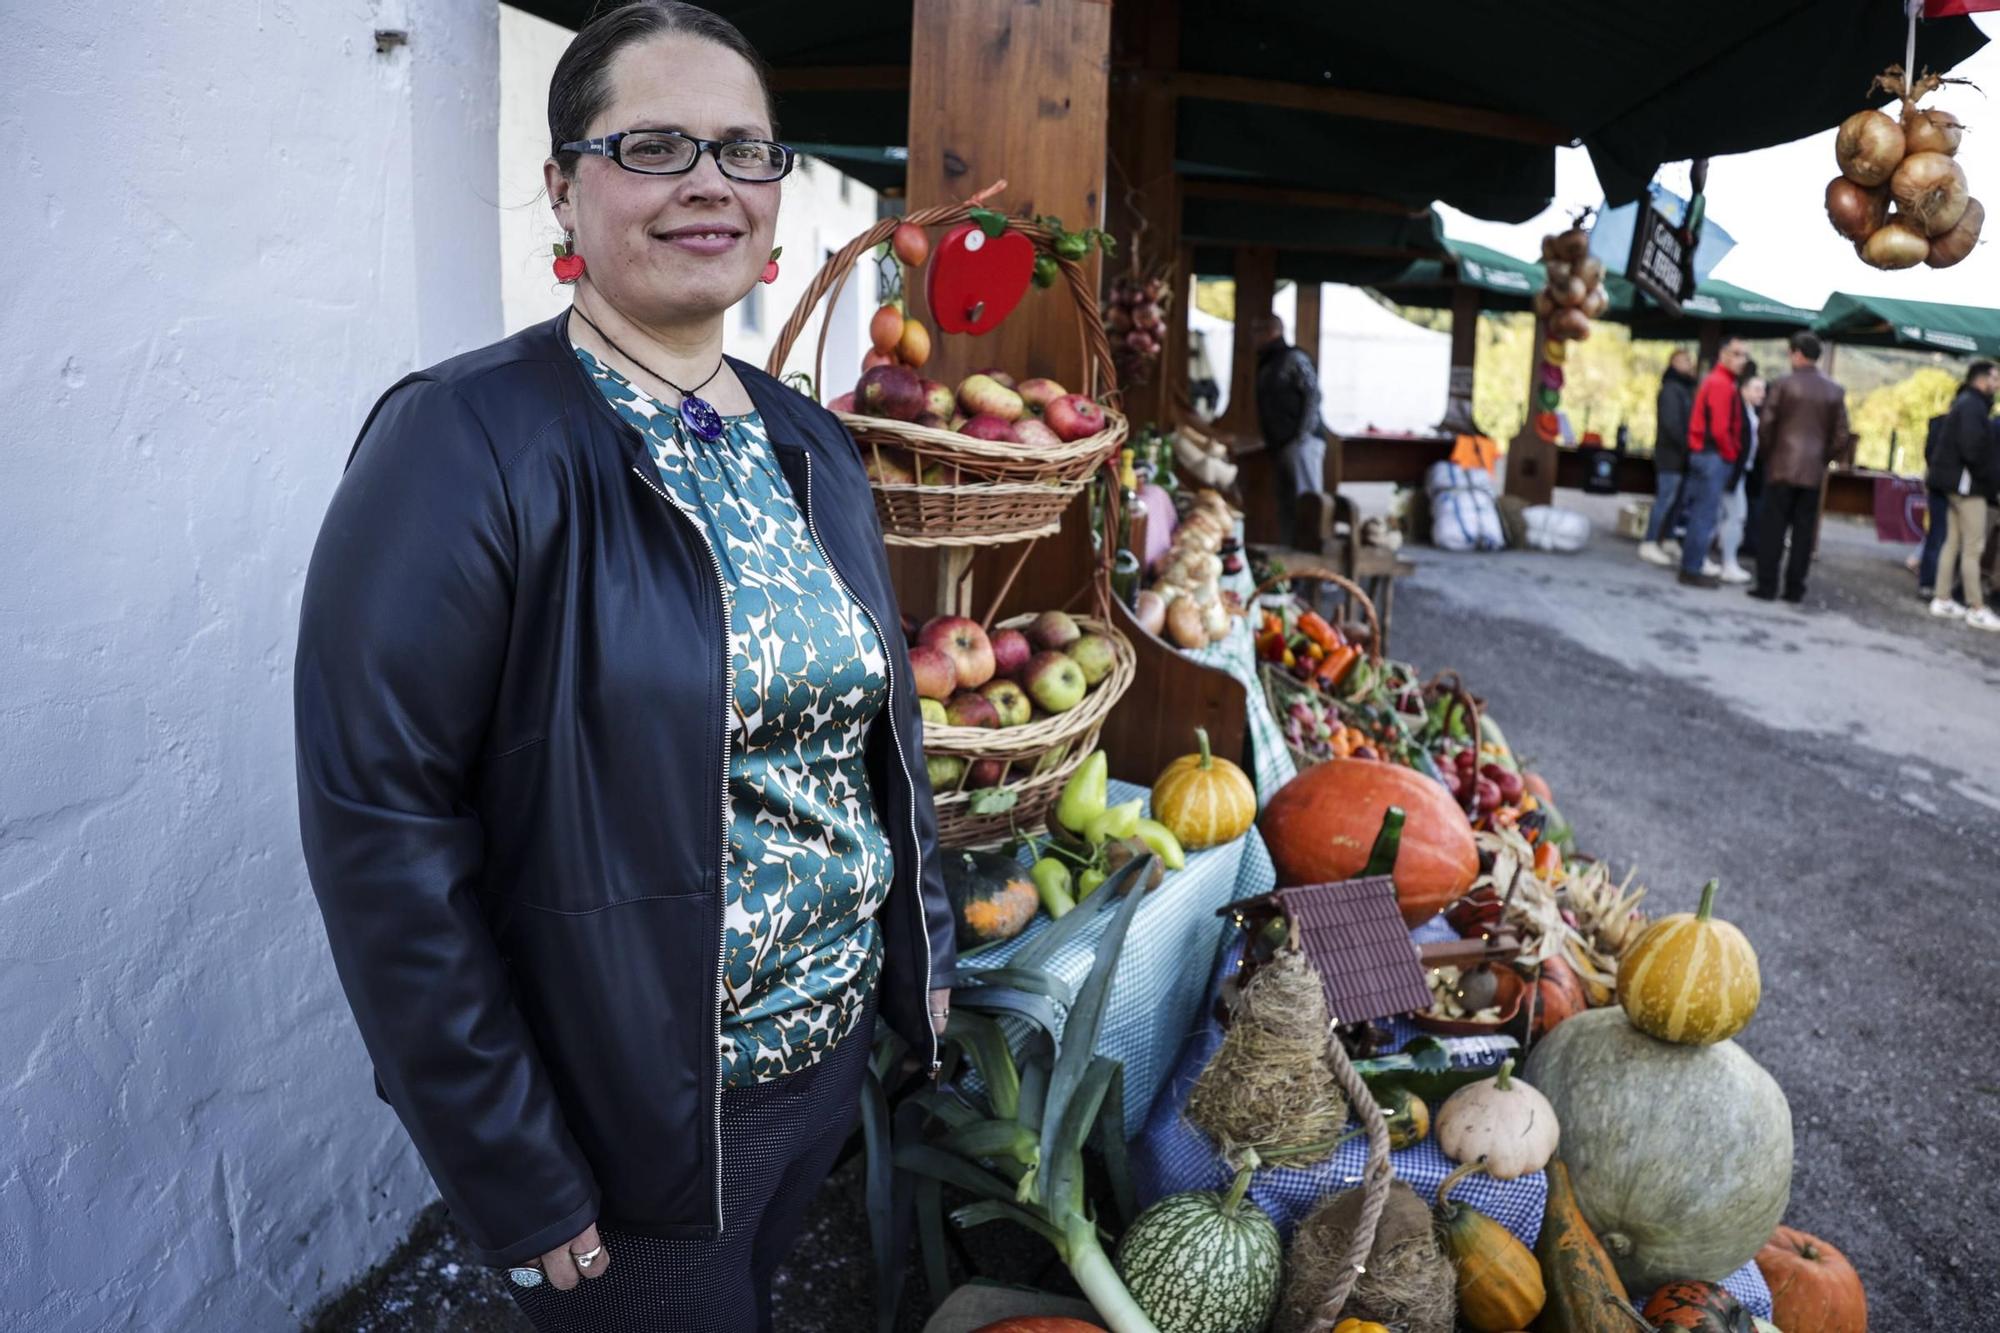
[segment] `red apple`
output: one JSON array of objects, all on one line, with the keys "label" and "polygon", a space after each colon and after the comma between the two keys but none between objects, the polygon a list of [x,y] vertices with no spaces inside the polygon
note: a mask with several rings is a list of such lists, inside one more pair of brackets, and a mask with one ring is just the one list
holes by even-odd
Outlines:
[{"label": "red apple", "polygon": [[914,371],[900,365],[882,365],[871,369],[864,374],[856,391],[856,400],[867,414],[905,421],[914,420],[924,409],[924,397],[920,382]]},{"label": "red apple", "polygon": [[1019,629],[1005,628],[993,632],[989,637],[994,658],[996,676],[1012,679],[1017,678],[1034,651],[1026,635]]},{"label": "red apple", "polygon": [[1030,719],[1032,707],[1029,697],[1020,685],[1013,681],[996,679],[981,687],[980,693],[994,706],[1002,727],[1023,725]]},{"label": "red apple", "polygon": [[1038,418],[1029,416],[1012,423],[1009,438],[1016,443],[1037,448],[1047,448],[1062,444],[1060,437]]},{"label": "red apple", "polygon": [[1039,377],[1018,384],[1017,390],[1030,412],[1038,416],[1042,414],[1050,403],[1067,395],[1068,391],[1058,383],[1049,378]]},{"label": "red apple", "polygon": [[966,784],[968,789],[975,790],[997,786],[1006,776],[1007,765],[1006,761],[994,759],[981,759],[973,762],[968,775]]},{"label": "red apple", "polygon": [[960,406],[969,416],[990,415],[1012,423],[1025,413],[1025,404],[1021,396],[1010,387],[997,381],[992,375],[982,373],[970,376],[959,385],[956,397]]},{"label": "red apple", "polygon": [[1106,427],[1103,408],[1093,400],[1082,395],[1071,394],[1051,402],[1045,412],[1045,419],[1050,428],[1065,442],[1078,440],[1102,431]]},{"label": "red apple", "polygon": [[1075,707],[1085,696],[1088,686],[1082,668],[1071,658],[1060,652],[1044,651],[1033,656],[1023,674],[1023,683],[1035,702],[1053,714],[1063,713]]},{"label": "red apple", "polygon": [[948,723],[954,726],[996,729],[1001,725],[999,714],[992,702],[976,692],[960,691],[946,704]]},{"label": "red apple", "polygon": [[1014,376],[1001,369],[989,367],[976,371],[975,374],[989,377],[1007,389],[1014,390],[1017,386],[1017,382]]},{"label": "red apple", "polygon": [[923,378],[921,385],[924,396],[924,410],[948,421],[956,412],[956,396],[950,387],[938,381]]},{"label": "red apple", "polygon": [[955,664],[951,656],[941,648],[920,642],[907,652],[915,686],[920,697],[937,700],[948,700],[956,690],[958,682]]},{"label": "red apple", "polygon": [[947,419],[929,411],[925,411],[914,418],[912,424],[938,430],[945,430],[948,426]]},{"label": "red apple", "polygon": [[939,616],[927,622],[919,632],[919,644],[940,649],[953,661],[958,686],[964,690],[975,690],[993,678],[995,666],[990,640],[977,621],[961,616]]},{"label": "red apple", "polygon": [[1049,611],[1040,614],[1027,628],[1026,636],[1036,649],[1047,652],[1063,652],[1080,637],[1082,632],[1072,617],[1063,611]]},{"label": "red apple", "polygon": [[961,427],[960,433],[978,439],[1001,442],[1013,442],[1014,421],[988,414],[980,414],[972,417]]},{"label": "red apple", "polygon": [[825,405],[831,411],[839,413],[853,413],[857,410],[854,392],[848,392],[837,396]]}]

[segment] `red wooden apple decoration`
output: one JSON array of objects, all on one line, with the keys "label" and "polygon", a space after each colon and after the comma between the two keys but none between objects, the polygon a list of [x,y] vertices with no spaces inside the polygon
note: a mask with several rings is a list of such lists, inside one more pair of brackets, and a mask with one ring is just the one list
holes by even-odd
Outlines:
[{"label": "red wooden apple decoration", "polygon": [[967,222],[952,229],[940,240],[929,262],[926,279],[927,299],[936,328],[941,332],[983,334],[998,326],[1016,307],[1029,288],[1036,256],[1034,245],[1024,233],[1007,229],[991,237],[975,223]]}]

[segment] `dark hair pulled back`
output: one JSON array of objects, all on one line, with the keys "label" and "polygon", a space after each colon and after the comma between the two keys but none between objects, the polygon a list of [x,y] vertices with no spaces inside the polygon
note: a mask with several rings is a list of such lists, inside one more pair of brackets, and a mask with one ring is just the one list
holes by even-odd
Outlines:
[{"label": "dark hair pulled back", "polygon": [[588,128],[611,100],[610,67],[616,56],[627,47],[658,36],[679,35],[699,38],[735,52],[750,64],[763,88],[767,114],[771,119],[773,136],[778,132],[767,71],[761,56],[737,27],[720,15],[684,0],[634,0],[602,13],[588,21],[565,50],[551,78],[547,114],[552,154],[566,176],[573,174],[579,154],[560,151],[560,145],[588,137]]}]

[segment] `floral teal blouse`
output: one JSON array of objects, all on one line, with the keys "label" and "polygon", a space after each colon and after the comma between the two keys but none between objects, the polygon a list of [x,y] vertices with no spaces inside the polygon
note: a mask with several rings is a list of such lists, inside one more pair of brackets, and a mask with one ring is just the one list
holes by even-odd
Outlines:
[{"label": "floral teal blouse", "polygon": [[726,876],[720,1058],[725,1087],[761,1082],[811,1066],[854,1029],[879,972],[881,951],[876,916],[892,881],[892,851],[872,800],[864,763],[868,727],[887,702],[887,660],[871,621],[837,581],[809,529],[756,413],[726,418],[723,438],[710,445],[675,427],[677,414],[578,346],[575,354],[616,412],[641,431],[668,496],[703,528],[728,584],[734,719],[730,740],[730,830]]}]

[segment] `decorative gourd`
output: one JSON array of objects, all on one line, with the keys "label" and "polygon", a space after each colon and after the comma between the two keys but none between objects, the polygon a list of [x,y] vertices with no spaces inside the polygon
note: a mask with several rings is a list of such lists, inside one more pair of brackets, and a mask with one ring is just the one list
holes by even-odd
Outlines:
[{"label": "decorative gourd", "polygon": [[1619,966],[1617,997],[1636,1029],[1664,1041],[1697,1046],[1732,1038],[1748,1024],[1760,1000],[1761,984],[1756,953],[1737,926],[1712,916],[1718,882],[1712,879],[1704,888],[1697,912],[1672,914],[1648,925],[1624,955]]},{"label": "decorative gourd", "polygon": [[1009,1318],[983,1326],[973,1333],[1107,1333],[1101,1326],[1066,1317],[1030,1316]]},{"label": "decorative gourd", "polygon": [[1431,1126],[1431,1117],[1427,1104],[1408,1089],[1399,1085],[1390,1085],[1376,1094],[1387,1128],[1391,1150],[1399,1151],[1415,1146],[1428,1136]]},{"label": "decorative gourd", "polygon": [[1314,766],[1287,783],[1272,797],[1258,823],[1283,887],[1353,879],[1363,871],[1388,808],[1401,806],[1406,818],[1393,875],[1400,913],[1407,925],[1421,925],[1467,891],[1479,875],[1479,856],[1468,820],[1441,783],[1399,765],[1356,759],[1333,759]]},{"label": "decorative gourd", "polygon": [[1334,1326],[1333,1333],[1392,1333],[1386,1324],[1350,1317],[1341,1320]]},{"label": "decorative gourd", "polygon": [[1481,1333],[1505,1333],[1522,1328],[1540,1313],[1547,1299],[1544,1284],[1533,1255],[1510,1232],[1469,1205],[1450,1201],[1449,1193],[1465,1175],[1480,1168],[1469,1162],[1452,1173],[1439,1185],[1435,1210],[1440,1238],[1455,1268],[1460,1321]]},{"label": "decorative gourd", "polygon": [[1536,1039],[1544,1036],[1568,1019],[1590,1008],[1588,997],[1574,969],[1562,958],[1553,956],[1542,961],[1528,1001],[1534,1005],[1532,1031]]},{"label": "decorative gourd", "polygon": [[1658,1289],[1644,1306],[1643,1317],[1661,1330],[1694,1330],[1698,1333],[1754,1333],[1749,1313],[1731,1293],[1707,1282],[1683,1280],[1670,1283]]},{"label": "decorative gourd", "polygon": [[1039,893],[1026,870],[1013,858],[998,853],[952,850],[943,853],[943,880],[956,922],[956,935],[959,946],[967,950],[1013,938],[1028,927],[1040,905]]},{"label": "decorative gourd", "polygon": [[1548,1297],[1536,1333],[1634,1333],[1629,1296],[1610,1258],[1579,1210],[1567,1167],[1560,1157],[1546,1165],[1548,1191],[1544,1215],[1535,1250]]},{"label": "decorative gourd", "polygon": [[1151,793],[1152,816],[1172,832],[1185,850],[1191,851],[1230,842],[1242,836],[1256,819],[1257,797],[1250,780],[1236,764],[1212,754],[1206,729],[1196,728],[1199,752],[1172,761],[1157,779]]},{"label": "decorative gourd", "polygon": [[1167,1196],[1149,1207],[1132,1223],[1118,1247],[1117,1266],[1133,1298],[1162,1333],[1262,1333],[1279,1296],[1283,1249],[1275,1226],[1260,1208],[1245,1199],[1252,1173],[1246,1166],[1226,1192],[1194,1191]]},{"label": "decorative gourd", "polygon": [[1581,1211],[1601,1239],[1628,1288],[1644,1292],[1682,1277],[1717,1282],[1750,1260],[1775,1229],[1789,1199],[1794,1144],[1789,1106],[1777,1083],[1732,1041],[1690,1047],[1657,1041],[1634,1029],[1620,1008],[1591,1009],[1569,1020],[1535,1047],[1526,1071],[1560,1117],[1563,1147]]},{"label": "decorative gourd", "polygon": [[1497,1180],[1511,1180],[1542,1169],[1557,1149],[1560,1119],[1542,1093],[1521,1079],[1513,1077],[1514,1061],[1508,1058],[1494,1077],[1467,1084],[1451,1094],[1437,1114],[1436,1131],[1439,1149],[1454,1162],[1482,1164],[1485,1173]]},{"label": "decorative gourd", "polygon": [[1781,1225],[1754,1258],[1772,1294],[1774,1319],[1780,1327],[1826,1333],[1866,1333],[1868,1325],[1866,1295],[1860,1278],[1845,1256],[1836,1247],[1803,1232]]},{"label": "decorative gourd", "polygon": [[1784,1333],[1777,1325],[1760,1317],[1753,1316],[1752,1323],[1756,1333]]}]

